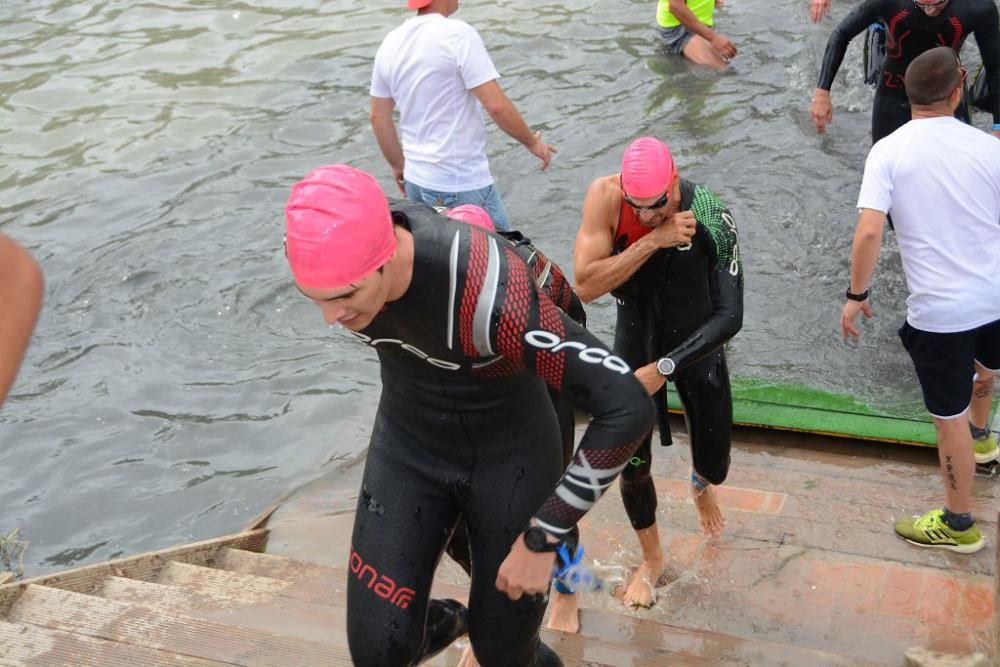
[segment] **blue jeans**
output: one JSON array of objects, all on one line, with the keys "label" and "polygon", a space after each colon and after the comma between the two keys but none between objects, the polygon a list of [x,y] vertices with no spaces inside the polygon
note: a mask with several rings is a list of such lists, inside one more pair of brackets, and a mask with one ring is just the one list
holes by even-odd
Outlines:
[{"label": "blue jeans", "polygon": [[408,197],[411,201],[422,202],[435,207],[443,207],[449,209],[462,204],[473,204],[481,206],[489,213],[497,231],[510,231],[510,225],[505,208],[499,193],[493,184],[481,189],[462,192],[443,192],[423,188],[410,182],[405,182],[405,189]]}]

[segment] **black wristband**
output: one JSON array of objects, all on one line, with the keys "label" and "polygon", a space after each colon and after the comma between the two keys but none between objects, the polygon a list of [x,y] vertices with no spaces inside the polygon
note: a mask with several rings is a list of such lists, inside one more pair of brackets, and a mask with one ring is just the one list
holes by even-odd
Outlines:
[{"label": "black wristband", "polygon": [[870,291],[869,287],[859,294],[852,293],[849,286],[847,290],[845,295],[848,300],[856,301],[861,302],[866,301],[869,297]]},{"label": "black wristband", "polygon": [[548,541],[547,537],[548,535],[541,527],[533,526],[524,531],[523,535],[524,543],[528,550],[537,553],[556,552],[562,543],[561,541],[553,543]]}]

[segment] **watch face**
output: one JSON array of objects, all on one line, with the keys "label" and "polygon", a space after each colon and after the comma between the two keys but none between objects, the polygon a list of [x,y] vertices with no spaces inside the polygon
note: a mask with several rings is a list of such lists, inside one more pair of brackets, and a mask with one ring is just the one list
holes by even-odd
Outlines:
[{"label": "watch face", "polygon": [[529,550],[533,551],[537,551],[543,547],[545,540],[544,533],[539,529],[533,528],[526,531],[524,535],[525,543]]},{"label": "watch face", "polygon": [[656,366],[658,371],[665,376],[671,374],[674,370],[675,364],[671,359],[667,358],[663,358],[658,361]]}]

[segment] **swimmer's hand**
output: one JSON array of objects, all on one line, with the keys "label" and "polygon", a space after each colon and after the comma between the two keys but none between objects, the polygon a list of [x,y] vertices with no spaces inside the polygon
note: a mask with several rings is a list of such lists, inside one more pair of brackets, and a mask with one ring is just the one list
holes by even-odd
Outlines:
[{"label": "swimmer's hand", "polygon": [[637,369],[634,373],[635,376],[643,386],[648,394],[652,395],[658,391],[664,384],[667,379],[656,369],[656,362],[653,362]]},{"label": "swimmer's hand", "polygon": [[696,226],[696,219],[694,213],[689,211],[679,211],[669,217],[667,221],[657,226],[647,237],[660,248],[671,248],[688,244],[695,232]]},{"label": "swimmer's hand", "polygon": [[823,134],[828,124],[832,122],[832,104],[830,96],[830,91],[816,88],[814,94],[811,111],[811,116],[818,134]]},{"label": "swimmer's hand", "polygon": [[542,161],[541,170],[544,171],[548,167],[553,155],[558,152],[554,145],[547,144],[542,141],[540,130],[534,133],[534,140],[530,146],[528,146],[529,151]]},{"label": "swimmer's hand", "polygon": [[711,47],[725,60],[728,61],[737,55],[737,50],[734,44],[727,38],[716,32],[710,42]]},{"label": "swimmer's hand", "polygon": [[826,15],[830,8],[831,4],[831,0],[811,0],[810,7],[810,16],[813,23],[817,23]]},{"label": "swimmer's hand", "polygon": [[395,182],[399,190],[404,197],[406,197],[405,182],[403,174],[404,170],[402,165],[397,168],[395,167],[392,168]]},{"label": "swimmer's hand", "polygon": [[534,553],[525,546],[523,535],[518,537],[505,560],[501,563],[496,581],[496,588],[505,594],[512,600],[518,600],[524,595],[547,594],[552,577],[556,554],[552,552],[544,553]]},{"label": "swimmer's hand", "polygon": [[859,313],[863,313],[867,319],[873,316],[869,298],[862,302],[847,300],[842,311],[841,322],[842,334],[845,341],[852,335],[856,339],[860,337],[860,330],[856,328],[855,322]]}]

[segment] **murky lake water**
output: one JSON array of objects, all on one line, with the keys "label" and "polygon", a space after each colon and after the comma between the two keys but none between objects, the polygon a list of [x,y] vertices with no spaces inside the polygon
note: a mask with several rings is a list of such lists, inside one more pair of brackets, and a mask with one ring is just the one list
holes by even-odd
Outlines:
[{"label": "murky lake water", "polygon": [[[375,144],[367,118],[371,58],[383,34],[408,16],[401,1],[255,2],[7,1],[0,12],[0,228],[33,250],[47,274],[46,305],[31,349],[0,423],[0,532],[17,526],[31,543],[26,563],[29,574],[236,531],[281,493],[335,467],[345,470],[345,493],[364,451],[378,390],[377,363],[371,352],[323,325],[317,311],[294,291],[281,251],[282,209],[290,185],[316,165],[349,160],[390,186],[391,175]],[[731,346],[732,366],[739,375],[795,381],[890,402],[913,400],[916,385],[893,331],[901,321],[903,289],[898,257],[889,252],[879,271],[874,303],[879,315],[860,346],[845,350],[837,330],[861,169],[867,149],[871,92],[861,82],[858,45],[853,45],[834,91],[836,118],[828,136],[815,136],[807,109],[831,19],[818,27],[808,23],[806,0],[730,0],[718,25],[741,49],[730,73],[719,76],[658,53],[652,38],[652,1],[466,2],[457,16],[478,27],[503,77],[501,83],[530,123],[560,150],[550,170],[539,176],[536,159],[491,124],[489,146],[492,167],[514,223],[568,270],[583,194],[592,177],[616,171],[623,147],[635,136],[652,133],[670,142],[684,176],[717,190],[736,216],[747,277],[746,324]],[[594,331],[607,342],[612,339],[614,304],[606,297],[589,308]],[[849,9],[839,2],[834,20]]]}]

